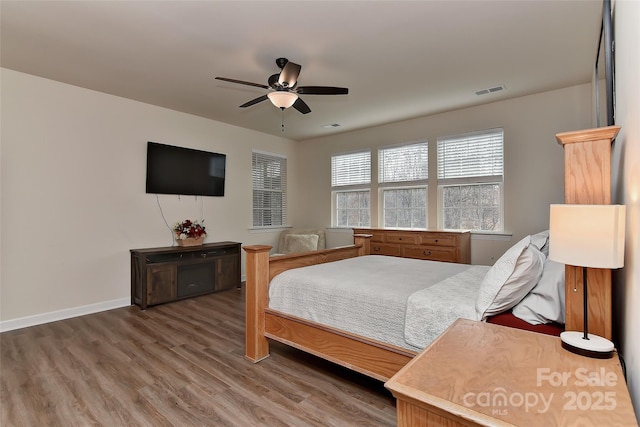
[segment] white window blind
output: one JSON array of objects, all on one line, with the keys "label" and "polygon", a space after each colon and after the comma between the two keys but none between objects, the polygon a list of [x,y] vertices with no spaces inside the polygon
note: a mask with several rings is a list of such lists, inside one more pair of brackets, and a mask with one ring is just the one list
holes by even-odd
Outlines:
[{"label": "white window blind", "polygon": [[287,176],[286,157],[281,156],[274,154],[265,153],[254,151],[252,155],[253,210],[253,226],[258,227],[277,226],[286,224],[286,188]]},{"label": "white window blind", "polygon": [[503,176],[503,129],[498,128],[477,132],[469,133],[461,135],[438,138],[437,142],[438,168],[438,180],[446,179],[478,177]]},{"label": "white window blind", "polygon": [[427,180],[428,176],[428,146],[427,141],[399,146],[383,148],[378,150],[379,176],[379,183],[403,182]]},{"label": "white window blind", "polygon": [[502,189],[503,181],[503,129],[498,128],[453,136],[438,138],[437,142],[438,158],[438,224],[441,228],[480,231],[502,231],[504,222]]},{"label": "white window blind", "polygon": [[332,187],[337,187],[351,185],[356,185],[369,184],[371,181],[371,155],[370,151],[336,155],[332,155],[331,166]]},{"label": "white window blind", "polygon": [[341,227],[370,226],[371,151],[364,151],[351,153],[332,155],[331,166],[333,209],[332,222],[334,226]]}]

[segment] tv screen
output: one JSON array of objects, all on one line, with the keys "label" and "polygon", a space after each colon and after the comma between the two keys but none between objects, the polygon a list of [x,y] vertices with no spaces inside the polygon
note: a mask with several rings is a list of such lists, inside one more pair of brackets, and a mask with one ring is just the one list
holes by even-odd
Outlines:
[{"label": "tv screen", "polygon": [[224,196],[225,180],[226,155],[222,154],[168,145],[148,141],[147,149],[146,193],[161,194],[214,196]]}]

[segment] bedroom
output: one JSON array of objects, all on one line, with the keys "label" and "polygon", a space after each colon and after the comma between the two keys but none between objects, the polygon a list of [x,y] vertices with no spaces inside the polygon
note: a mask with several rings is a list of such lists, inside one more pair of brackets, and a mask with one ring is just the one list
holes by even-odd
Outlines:
[{"label": "bedroom", "polygon": [[[483,129],[494,116],[510,117],[506,125],[525,136],[523,146],[509,166],[527,171],[511,182],[533,192],[530,199],[519,199],[517,194],[510,195],[514,238],[543,228],[547,221],[545,208],[531,199],[537,198],[548,203],[561,200],[561,149],[553,139],[556,132],[590,127],[590,88],[587,84],[350,133],[299,144],[282,136],[268,135],[9,70],[2,69],[2,329],[35,321],[40,322],[128,305],[129,279],[128,250],[132,248],[169,245],[171,237],[160,218],[155,198],[144,194],[144,142],[153,139],[226,152],[230,156],[229,185],[232,190],[225,198],[204,200],[210,239],[260,243],[275,242],[276,233],[253,233],[248,230],[251,215],[239,216],[236,212],[249,212],[250,204],[241,189],[250,188],[249,168],[252,148],[286,154],[290,165],[290,220],[297,226],[328,224],[328,209],[317,207],[315,195],[329,196],[328,188],[310,177],[328,173],[314,159],[323,148],[314,148],[313,141],[335,146],[346,144],[356,148],[368,139],[390,140],[402,137],[400,142],[449,133],[463,122],[468,130]],[[637,117],[637,72],[637,31],[630,22],[638,13],[634,2],[617,2],[615,11],[619,61],[627,61],[616,66],[619,121],[623,128],[614,148],[616,201],[630,205],[637,204],[635,192],[638,142]],[[615,302],[620,339],[629,362],[632,393],[637,404],[640,344],[631,327],[639,323],[629,308],[638,305],[638,266],[629,261],[637,257],[637,248],[629,238],[627,265],[618,280],[626,295]],[[199,215],[199,205],[190,198],[167,198],[162,200],[170,220]],[[510,244],[504,240],[478,240],[473,243],[473,262],[490,262]],[[540,173],[530,155],[557,173]],[[285,124],[292,127],[294,121],[287,116]],[[273,120],[278,127],[281,118],[276,114]],[[23,225],[19,231],[12,225]],[[629,237],[639,233],[630,230]]]}]

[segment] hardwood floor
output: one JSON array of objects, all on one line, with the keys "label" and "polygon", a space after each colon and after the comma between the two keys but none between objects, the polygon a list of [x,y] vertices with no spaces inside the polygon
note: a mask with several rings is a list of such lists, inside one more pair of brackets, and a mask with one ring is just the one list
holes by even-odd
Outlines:
[{"label": "hardwood floor", "polygon": [[357,426],[395,426],[395,400],[381,383],[283,345],[272,342],[270,357],[257,364],[244,360],[244,292],[236,289],[141,310],[137,307],[128,307],[51,323],[0,334],[0,387],[1,409],[0,426]]}]

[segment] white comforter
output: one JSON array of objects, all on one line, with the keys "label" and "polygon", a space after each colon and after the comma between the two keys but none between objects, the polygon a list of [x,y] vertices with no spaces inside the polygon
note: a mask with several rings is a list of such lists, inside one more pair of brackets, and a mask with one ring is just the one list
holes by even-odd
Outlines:
[{"label": "white comforter", "polygon": [[[422,350],[435,336],[424,328],[432,328],[441,332],[453,322],[458,312],[467,315],[469,308],[473,311],[477,290],[484,275],[475,266],[376,255],[359,257],[333,262],[288,270],[273,278],[269,290],[269,307],[296,316],[415,351]],[[458,299],[467,307],[449,314],[447,309],[428,309],[428,305],[439,306],[429,295],[420,293],[434,286],[439,298],[444,296],[448,307]],[[476,272],[459,276],[461,280],[471,280],[469,284],[452,284],[451,279],[470,269]],[[408,302],[411,308],[412,318],[407,322]],[[408,331],[408,340],[404,337]]]},{"label": "white comforter", "polygon": [[415,347],[424,348],[428,345],[459,317],[470,320],[478,320],[475,307],[479,287],[490,266],[473,266],[428,288],[413,293],[407,300],[405,330],[404,328],[405,339],[407,343]]}]

